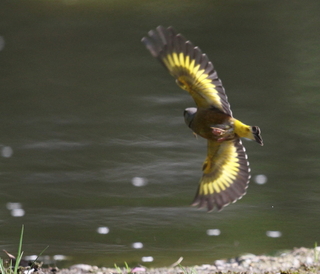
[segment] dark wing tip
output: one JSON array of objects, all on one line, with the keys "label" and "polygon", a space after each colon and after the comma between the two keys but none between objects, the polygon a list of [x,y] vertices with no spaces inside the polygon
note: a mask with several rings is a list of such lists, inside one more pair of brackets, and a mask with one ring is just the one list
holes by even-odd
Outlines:
[{"label": "dark wing tip", "polygon": [[151,53],[153,57],[157,57],[157,53],[154,49],[154,45],[152,40],[150,38],[144,37],[143,37],[141,41],[150,52]]},{"label": "dark wing tip", "polygon": [[173,37],[177,36],[177,34],[175,30],[171,27],[166,28],[160,25],[154,30],[150,30],[147,37],[143,37],[141,41],[146,47],[154,57],[158,58],[160,54],[164,49],[166,47],[170,47],[171,42],[172,38]]}]

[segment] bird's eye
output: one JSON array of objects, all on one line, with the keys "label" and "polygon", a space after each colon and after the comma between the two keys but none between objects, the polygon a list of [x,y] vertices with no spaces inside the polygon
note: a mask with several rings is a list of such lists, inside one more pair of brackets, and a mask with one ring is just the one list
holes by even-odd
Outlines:
[{"label": "bird's eye", "polygon": [[256,126],[252,126],[252,132],[254,133],[258,133],[259,132],[259,128]]}]

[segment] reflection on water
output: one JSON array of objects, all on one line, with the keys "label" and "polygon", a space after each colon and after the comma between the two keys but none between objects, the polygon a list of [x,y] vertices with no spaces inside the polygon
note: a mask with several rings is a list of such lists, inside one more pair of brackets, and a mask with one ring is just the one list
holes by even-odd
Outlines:
[{"label": "reflection on water", "polygon": [[207,231],[207,235],[210,236],[219,236],[221,233],[220,229],[208,229]]},{"label": "reflection on water", "polygon": [[[123,1],[114,3],[97,1],[48,2],[32,1],[0,2],[0,9],[4,11],[0,27],[1,97],[0,175],[1,181],[0,204],[0,247],[13,253],[17,248],[21,225],[25,224],[24,253],[32,258],[47,246],[45,261],[59,266],[82,263],[110,266],[121,263],[155,265],[170,265],[183,256],[183,265],[209,263],[216,259],[235,256],[244,252],[260,254],[297,246],[312,246],[318,240],[320,207],[318,179],[320,175],[318,160],[319,150],[318,142],[319,88],[318,36],[313,34],[319,30],[318,1],[307,0],[307,3],[273,1],[261,2],[221,2],[200,3],[156,1],[148,3],[138,1],[134,4]],[[189,207],[196,190],[206,152],[205,140],[195,138],[183,122],[182,110],[193,105],[192,99],[175,85],[173,79],[152,58],[140,42],[141,37],[161,23],[165,26],[173,25],[211,57],[224,84],[234,112],[239,119],[261,126],[265,142],[263,149],[259,149],[251,142],[245,142],[252,170],[252,181],[244,198],[220,212],[209,213]]]},{"label": "reflection on water", "polygon": [[258,174],[260,175],[256,175],[254,178],[255,183],[260,184],[258,185],[262,185],[266,183],[267,183],[267,176],[262,174]]},{"label": "reflection on water", "polygon": [[132,244],[132,248],[139,249],[143,248],[143,243],[140,242],[136,242]]},{"label": "reflection on water", "polygon": [[12,203],[10,202],[6,204],[7,209],[9,210],[13,218],[14,217],[21,217],[25,215],[25,212],[23,208],[22,207],[21,203]]},{"label": "reflection on water", "polygon": [[282,236],[282,233],[279,231],[267,231],[266,234],[268,237],[274,238],[278,238]]},{"label": "reflection on water", "polygon": [[154,260],[152,256],[143,256],[141,259],[141,261],[145,263],[149,262],[153,262]]},{"label": "reflection on water", "polygon": [[110,230],[109,229],[108,227],[99,227],[97,230],[98,233],[101,234],[108,234]]},{"label": "reflection on water", "polygon": [[8,158],[12,156],[13,152],[12,148],[9,146],[3,146],[1,150],[1,156],[5,158]]},{"label": "reflection on water", "polygon": [[136,177],[132,178],[132,182],[131,180],[133,186],[140,187],[144,186],[149,182],[145,179],[140,177]]}]

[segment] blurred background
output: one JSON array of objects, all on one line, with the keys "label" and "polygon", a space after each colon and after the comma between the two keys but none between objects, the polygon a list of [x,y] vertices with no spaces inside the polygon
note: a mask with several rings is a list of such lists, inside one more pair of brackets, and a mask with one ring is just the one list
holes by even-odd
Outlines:
[{"label": "blurred background", "polygon": [[[78,263],[112,266],[118,264],[164,266],[172,264],[180,257],[184,257],[183,265],[210,263],[217,259],[233,257],[243,253],[271,254],[277,250],[303,246],[312,247],[319,239],[320,220],[319,148],[320,28],[320,4],[319,0],[291,1],[265,0],[192,1],[162,0],[149,1],[135,0],[58,0],[54,1],[26,0],[1,0],[0,5],[0,201],[0,248],[16,255],[22,223],[26,226],[23,242],[24,254],[30,256],[38,254],[49,245],[44,255],[49,263],[60,267]],[[246,197],[218,212],[209,213],[190,207],[201,175],[201,166],[206,154],[206,142],[201,138],[195,139],[183,120],[183,109],[195,105],[190,96],[176,86],[174,80],[141,44],[141,38],[160,24],[173,27],[208,54],[224,84],[234,115],[245,123],[261,126],[265,147],[244,140],[252,170],[252,178]]]}]

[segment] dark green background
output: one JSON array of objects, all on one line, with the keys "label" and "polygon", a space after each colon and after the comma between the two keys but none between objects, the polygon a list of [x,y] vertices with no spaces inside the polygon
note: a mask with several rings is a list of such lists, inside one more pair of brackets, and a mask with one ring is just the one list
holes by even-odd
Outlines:
[{"label": "dark green background", "polygon": [[[49,245],[46,255],[62,254],[69,257],[67,262],[57,262],[58,266],[82,263],[110,266],[126,261],[131,265],[141,262],[141,256],[153,256],[155,266],[169,265],[183,255],[183,265],[211,263],[216,259],[234,256],[246,252],[258,254],[299,246],[313,246],[319,238],[320,200],[319,132],[320,38],[320,2],[316,0],[296,1],[221,0],[179,1],[175,0],[147,1],[88,1],[76,0],[54,1],[0,1],[0,34],[6,43],[0,53],[0,150],[7,146],[13,149],[12,157],[0,157],[0,248],[16,253],[21,224],[25,224],[24,249],[26,255],[39,254],[42,249]],[[244,141],[249,157],[253,178],[247,194],[243,199],[219,212],[209,214],[189,207],[195,193],[206,151],[205,141],[193,138],[191,131],[184,124],[182,115],[184,108],[195,105],[190,96],[175,85],[174,80],[149,53],[139,41],[146,33],[160,24],[174,27],[209,56],[223,81],[234,115],[243,122],[261,127],[265,145],[261,147],[253,142]],[[6,206],[8,202],[20,202],[26,213],[23,217],[12,217]],[[135,187],[130,183],[133,177],[143,177],[149,182],[145,187]],[[264,174],[269,180],[263,185],[254,184],[254,176]],[[266,236],[266,231],[280,231],[283,237],[271,238]],[[207,236],[206,229],[220,229],[221,236]],[[97,234],[97,228],[101,226],[107,226],[111,231],[105,235]],[[130,246],[135,242],[142,242],[145,248],[137,250]]]}]

